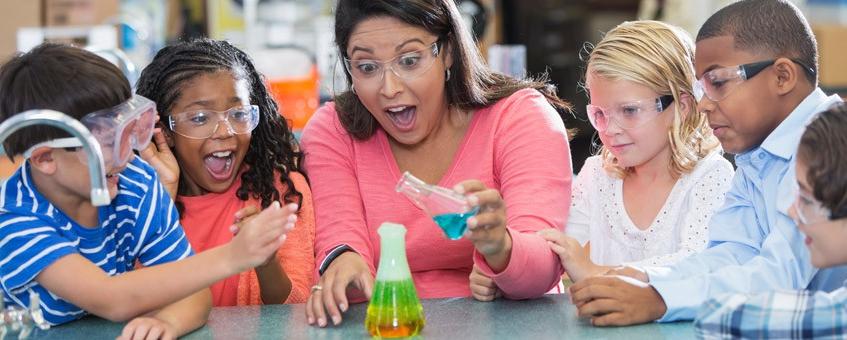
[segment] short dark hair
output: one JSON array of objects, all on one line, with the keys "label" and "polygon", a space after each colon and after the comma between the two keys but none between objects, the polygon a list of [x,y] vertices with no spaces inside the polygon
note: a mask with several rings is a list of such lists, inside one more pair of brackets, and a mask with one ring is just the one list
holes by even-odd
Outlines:
[{"label": "short dark hair", "polygon": [[797,156],[807,167],[807,183],[812,186],[813,196],[830,210],[833,219],[847,217],[847,104],[839,102],[821,113],[807,126],[801,138]]},{"label": "short dark hair", "polygon": [[[129,82],[117,67],[105,59],[93,53],[77,47],[52,43],[44,43],[26,53],[15,56],[0,68],[0,122],[18,114],[31,109],[50,109],[64,113],[79,120],[89,113],[118,105],[131,98],[132,92]],[[2,142],[8,157],[21,154],[33,145],[49,140],[72,136],[66,132],[57,128],[43,125],[38,125],[21,129]]]},{"label": "short dark hair", "polygon": [[[357,25],[364,20],[379,16],[395,18],[408,24],[422,28],[437,36],[442,48],[447,45],[451,49],[453,61],[450,78],[446,85],[447,103],[464,110],[477,109],[488,106],[524,88],[533,88],[542,93],[553,106],[561,110],[569,110],[569,105],[557,97],[555,87],[547,82],[546,76],[542,76],[538,79],[516,79],[491,71],[485,64],[453,0],[339,0],[335,9],[335,34],[336,44],[340,57],[347,57],[347,49],[350,36]],[[363,105],[356,94],[349,89],[334,97],[341,124],[350,135],[360,140],[368,138],[374,134],[378,124],[373,116]],[[352,76],[344,69],[348,84],[352,84]]]},{"label": "short dark hair", "polygon": [[[156,102],[161,122],[167,122],[174,103],[180,98],[183,88],[199,75],[225,71],[230,72],[237,79],[248,80],[250,93],[250,103],[259,107],[260,113],[259,124],[253,132],[244,161],[248,166],[248,170],[241,174],[242,183],[236,194],[239,199],[246,200],[252,196],[260,199],[263,207],[269,206],[272,202],[283,198],[285,202],[295,202],[302,206],[303,195],[295,187],[289,175],[291,171],[305,174],[301,167],[303,155],[297,146],[297,142],[286,120],[281,117],[277,105],[266,86],[264,80],[247,54],[230,43],[225,41],[206,39],[197,39],[189,41],[176,43],[160,50],[151,62],[142,72],[137,85],[137,93]],[[281,182],[287,186],[287,191],[281,197],[275,185],[274,171],[279,171]],[[169,129],[168,124],[163,124],[163,129]]]},{"label": "short dark hair", "polygon": [[799,9],[791,3],[785,0],[742,0],[724,7],[708,18],[699,31],[696,39],[697,43],[708,38],[724,36],[733,36],[736,49],[749,51],[770,53],[777,57],[785,57],[794,59],[803,64],[803,69],[810,68],[810,72],[804,72],[808,80],[813,84],[817,84],[818,56],[816,39],[807,21]]}]

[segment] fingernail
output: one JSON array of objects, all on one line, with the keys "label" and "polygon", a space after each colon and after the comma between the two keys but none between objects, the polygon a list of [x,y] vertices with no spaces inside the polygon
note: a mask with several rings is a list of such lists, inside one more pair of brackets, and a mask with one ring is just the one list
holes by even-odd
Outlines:
[{"label": "fingernail", "polygon": [[308,324],[313,324],[314,322],[314,318],[312,317],[307,317],[307,320]]},{"label": "fingernail", "polygon": [[475,217],[471,217],[467,219],[467,224],[469,228],[473,228],[477,226],[477,220]]},{"label": "fingernail", "polygon": [[287,205],[291,211],[297,211],[298,207],[299,207],[298,204],[294,203],[292,203]]},{"label": "fingernail", "polygon": [[280,204],[279,201],[274,201],[272,204],[274,208],[280,208]]},{"label": "fingernail", "polygon": [[339,303],[339,308],[342,312],[346,312],[347,308],[347,305],[343,303],[341,303],[340,305]]},{"label": "fingernail", "polygon": [[333,323],[334,325],[338,325],[339,324],[341,320],[340,316],[334,316],[332,317]]},{"label": "fingernail", "polygon": [[289,215],[288,219],[287,217],[288,222],[292,223],[296,222],[297,218],[296,215]]},{"label": "fingernail", "polygon": [[466,199],[468,199],[468,203],[474,206],[478,205],[479,201],[479,198],[475,195],[471,195]]},{"label": "fingernail", "polygon": [[236,233],[238,231],[238,227],[234,224],[229,227],[229,231],[232,233]]},{"label": "fingernail", "polygon": [[318,321],[318,325],[322,327],[324,327],[326,324],[326,322],[324,318],[319,318]]},{"label": "fingernail", "polygon": [[460,184],[458,184],[452,188],[456,192],[460,194],[464,194],[465,191],[463,186]]}]

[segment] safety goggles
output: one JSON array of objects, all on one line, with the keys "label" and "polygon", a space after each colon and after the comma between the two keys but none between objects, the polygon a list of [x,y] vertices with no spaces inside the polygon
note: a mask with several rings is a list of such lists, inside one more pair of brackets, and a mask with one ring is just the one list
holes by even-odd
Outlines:
[{"label": "safety goggles", "polygon": [[[699,102],[704,96],[713,101],[719,101],[724,99],[741,83],[752,78],[766,68],[774,64],[776,59],[745,64],[732,67],[726,67],[714,69],[706,73],[694,83],[694,93],[695,97]],[[810,67],[798,60],[794,59],[789,59],[793,62],[799,65],[803,68],[804,72],[812,76],[816,76],[816,72]]]},{"label": "safety goggles", "polygon": [[622,129],[631,129],[639,127],[651,121],[657,117],[673,103],[674,99],[673,95],[665,95],[656,98],[634,101],[617,105],[611,108],[606,108],[596,105],[589,104],[586,108],[588,117],[590,122],[594,128],[601,132],[606,131],[610,123],[613,122]]},{"label": "safety goggles", "polygon": [[827,221],[831,219],[831,213],[829,209],[824,206],[821,202],[805,193],[800,189],[799,185],[795,185],[795,191],[796,195],[794,205],[798,224],[809,225]]},{"label": "safety goggles", "polygon": [[[156,106],[154,102],[142,96],[136,94],[132,98],[117,106],[88,114],[79,120],[92,134],[100,144],[105,167],[121,168],[127,164],[133,155],[132,149],[140,151],[148,146],[152,137],[157,117]],[[59,148],[69,151],[77,151],[82,146],[82,142],[74,137],[51,140],[37,144],[27,150],[24,154],[26,158],[30,157],[35,150],[42,147]],[[88,162],[85,153],[77,152],[78,156],[83,163]]]},{"label": "safety goggles", "polygon": [[184,137],[194,139],[204,139],[212,137],[218,129],[221,122],[225,123],[227,130],[230,134],[246,134],[252,132],[258,125],[260,117],[260,111],[257,105],[245,105],[231,108],[224,111],[202,110],[197,110],[178,113],[169,116],[168,121],[170,129],[176,133]]},{"label": "safety goggles", "polygon": [[389,69],[399,78],[409,80],[419,77],[431,68],[439,53],[439,41],[435,41],[427,47],[419,50],[402,54],[391,59],[383,61],[370,59],[355,59],[343,58],[344,66],[351,76],[363,85],[373,85],[383,80],[386,70]]}]

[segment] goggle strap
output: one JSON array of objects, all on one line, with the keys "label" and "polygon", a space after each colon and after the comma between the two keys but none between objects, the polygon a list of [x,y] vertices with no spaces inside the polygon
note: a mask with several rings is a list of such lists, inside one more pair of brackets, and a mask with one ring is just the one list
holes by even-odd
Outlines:
[{"label": "goggle strap", "polygon": [[24,152],[24,158],[30,158],[33,152],[37,149],[42,147],[57,148],[67,148],[82,147],[83,145],[79,139],[75,137],[68,137],[66,138],[61,138],[47,141],[39,143],[31,147]]}]

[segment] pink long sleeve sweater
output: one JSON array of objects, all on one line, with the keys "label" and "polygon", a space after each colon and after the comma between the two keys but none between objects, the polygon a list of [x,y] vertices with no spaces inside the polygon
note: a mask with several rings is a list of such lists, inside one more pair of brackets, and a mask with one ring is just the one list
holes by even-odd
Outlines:
[{"label": "pink long sleeve sweater", "polygon": [[380,128],[368,140],[356,140],[342,128],[332,102],[319,109],[305,128],[302,140],[306,170],[311,182],[316,218],[316,265],[320,265],[329,251],[342,244],[347,244],[363,257],[374,273],[380,257],[378,226],[387,221],[404,224],[407,229],[406,242],[408,262],[420,298],[461,297],[470,296],[469,275],[474,263],[491,276],[507,298],[518,299],[537,297],[556,287],[563,271],[558,258],[535,232],[545,228],[563,229],[567,220],[571,197],[572,169],[566,129],[559,115],[538,91],[525,89],[473,113],[470,125],[449,169],[437,185],[450,188],[464,180],[479,179],[489,187],[498,189],[506,203],[507,227],[513,241],[509,265],[502,271],[495,274],[467,239],[447,240],[437,225],[420,209],[393,189],[401,174],[390,148],[386,132]]}]

